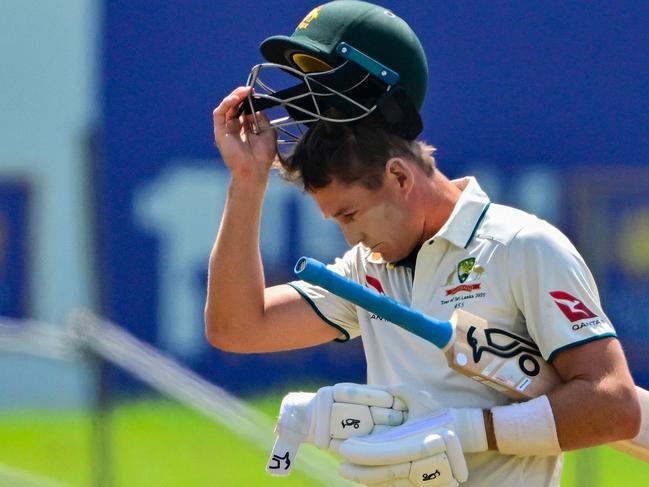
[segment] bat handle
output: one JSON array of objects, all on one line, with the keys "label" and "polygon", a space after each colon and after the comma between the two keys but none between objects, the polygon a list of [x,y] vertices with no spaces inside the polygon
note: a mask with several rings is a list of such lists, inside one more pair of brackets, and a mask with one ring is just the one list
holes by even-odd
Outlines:
[{"label": "bat handle", "polygon": [[443,350],[453,337],[453,325],[447,321],[440,321],[404,306],[387,296],[382,295],[330,270],[322,263],[312,258],[302,256],[297,262],[294,269],[295,274],[305,281],[323,288],[369,311],[418,336],[427,340]]}]

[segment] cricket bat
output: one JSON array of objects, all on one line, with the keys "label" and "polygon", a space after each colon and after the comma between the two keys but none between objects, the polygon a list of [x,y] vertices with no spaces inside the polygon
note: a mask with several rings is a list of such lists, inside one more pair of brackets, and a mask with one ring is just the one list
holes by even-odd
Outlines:
[{"label": "cricket bat", "polygon": [[[430,342],[443,351],[450,367],[458,372],[493,388],[516,400],[529,399],[547,393],[562,382],[552,366],[543,360],[540,350],[531,339],[499,328],[490,328],[488,321],[462,310],[456,310],[448,321],[437,320],[405,306],[388,297],[361,285],[330,270],[322,263],[312,258],[301,257],[293,270],[298,277],[312,284],[317,285],[357,305]],[[608,444],[612,447],[649,463],[649,392],[637,386],[642,412],[642,424],[640,434],[633,439]]]}]

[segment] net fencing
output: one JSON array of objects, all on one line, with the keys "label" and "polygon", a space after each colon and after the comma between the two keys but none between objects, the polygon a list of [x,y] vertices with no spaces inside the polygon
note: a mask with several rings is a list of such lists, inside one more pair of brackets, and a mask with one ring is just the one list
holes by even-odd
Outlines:
[{"label": "net fencing", "polygon": [[[209,382],[153,346],[137,338],[121,327],[87,310],[76,310],[68,316],[65,326],[36,321],[0,318],[0,351],[31,354],[56,360],[86,360],[90,368],[92,360],[101,359],[120,368],[160,393],[198,412],[241,437],[256,447],[270,453],[275,438],[274,424],[269,417],[221,388]],[[336,474],[337,461],[326,453],[313,448],[302,448],[294,468],[315,482],[327,486],[347,486],[358,485],[344,480]],[[0,468],[0,487],[10,474]]]}]

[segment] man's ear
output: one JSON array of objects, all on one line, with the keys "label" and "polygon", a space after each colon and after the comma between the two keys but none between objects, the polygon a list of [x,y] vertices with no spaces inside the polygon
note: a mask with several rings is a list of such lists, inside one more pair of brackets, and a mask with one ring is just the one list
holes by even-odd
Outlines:
[{"label": "man's ear", "polygon": [[403,158],[397,157],[387,160],[385,171],[386,171],[385,175],[386,181],[390,181],[399,187],[399,188],[407,193],[411,190],[414,184],[414,174],[411,168]]}]

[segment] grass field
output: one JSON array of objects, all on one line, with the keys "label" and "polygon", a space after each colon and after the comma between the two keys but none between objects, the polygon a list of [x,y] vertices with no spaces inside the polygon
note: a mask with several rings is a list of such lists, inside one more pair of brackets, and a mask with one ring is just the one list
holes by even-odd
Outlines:
[{"label": "grass field", "polygon": [[[275,486],[294,487],[319,485],[294,471],[289,478],[277,479],[265,475],[264,468],[268,452],[243,441],[225,428],[177,404],[165,401],[139,401],[117,407],[110,416],[108,438],[110,455],[106,463],[111,487],[173,487],[216,486],[220,487]],[[94,458],[92,444],[93,419],[88,413],[22,412],[3,414],[0,418],[0,464],[59,482],[66,486],[84,487],[94,485]],[[649,465],[636,461],[608,448],[597,448],[567,455],[562,487],[586,486],[591,487],[641,487],[649,485]],[[270,416],[275,416],[280,401],[280,397],[266,397],[253,403]],[[0,469],[0,486],[18,485],[3,478]]]}]

